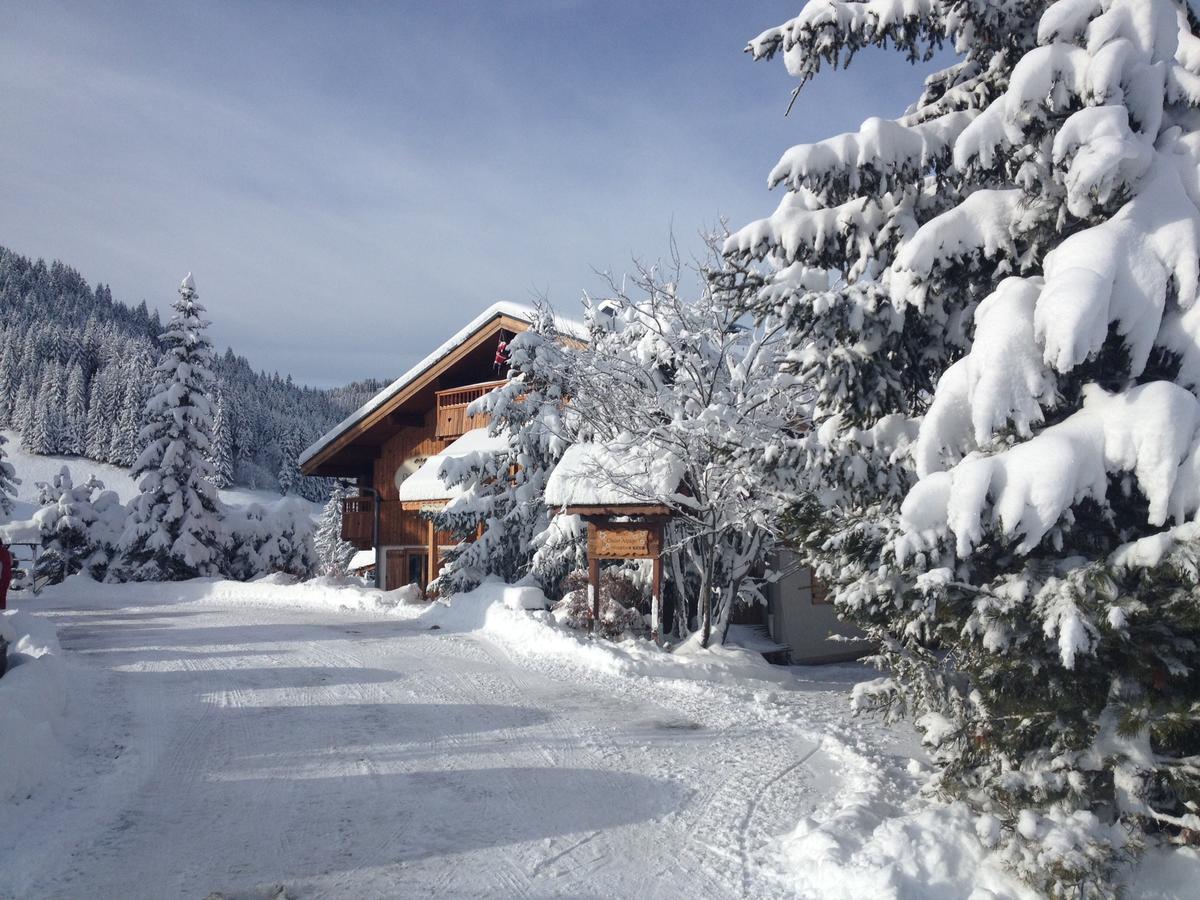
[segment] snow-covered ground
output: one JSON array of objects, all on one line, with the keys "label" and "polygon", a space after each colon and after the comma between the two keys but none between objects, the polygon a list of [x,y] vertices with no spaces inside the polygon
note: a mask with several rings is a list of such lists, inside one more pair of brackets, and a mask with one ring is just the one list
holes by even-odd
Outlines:
[{"label": "snow-covered ground", "polygon": [[[19,432],[0,431],[9,440],[3,447],[21,482],[11,520],[16,521],[28,519],[37,508],[37,482],[50,482],[65,464],[70,470],[75,484],[82,484],[92,474],[104,484],[105,488],[114,491],[125,504],[137,494],[138,488],[128,469],[80,457],[30,454],[21,448]],[[269,508],[283,499],[277,491],[258,490],[236,487],[218,492],[226,505],[242,507],[256,502]],[[320,504],[310,504],[315,516],[320,510]],[[293,497],[293,502],[307,502]]]},{"label": "snow-covered ground", "polygon": [[[296,585],[277,577],[250,584],[211,581],[103,586],[77,577],[21,604],[8,629],[32,628],[57,662],[43,693],[56,701],[19,781],[0,779],[7,814],[0,822],[0,882],[11,896],[269,896],[281,884],[289,897],[472,896],[969,898],[1031,896],[988,861],[965,821],[920,812],[913,800],[922,765],[910,732],[848,717],[847,693],[870,672],[856,665],[778,670],[738,650],[675,659],[646,645],[593,643],[505,604],[505,590],[490,585],[447,606],[405,605],[398,596],[323,580]],[[1196,860],[1179,858],[1146,896],[1184,896]],[[0,678],[0,709],[22,683]],[[0,736],[0,754],[13,753],[13,733]],[[45,624],[58,627],[59,651]]]},{"label": "snow-covered ground", "polygon": [[204,896],[211,891],[251,895],[279,882],[296,896],[764,896],[789,893],[771,839],[828,800],[843,782],[839,757],[854,741],[877,749],[882,736],[846,723],[846,690],[864,671],[852,666],[813,671],[787,685],[753,680],[720,683],[652,678],[603,670],[566,644],[538,657],[520,642],[520,626],[477,628],[466,608],[380,607],[378,592],[352,588],[201,582],[110,587],[75,578],[25,605],[56,624],[69,661],[74,725],[64,747],[71,764],[57,765],[0,822],[2,881],[15,896]]}]

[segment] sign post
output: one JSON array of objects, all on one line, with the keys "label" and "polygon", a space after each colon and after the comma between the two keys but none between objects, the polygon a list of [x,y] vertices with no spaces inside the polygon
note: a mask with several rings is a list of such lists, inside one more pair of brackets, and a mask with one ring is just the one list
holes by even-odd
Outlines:
[{"label": "sign post", "polygon": [[651,559],[653,569],[651,607],[651,621],[652,637],[657,645],[661,645],[662,599],[662,558],[663,527],[661,520],[642,522],[617,522],[588,520],[588,534],[589,588],[591,592],[592,614],[589,630],[594,631],[601,612],[600,593],[600,561],[604,559]]}]

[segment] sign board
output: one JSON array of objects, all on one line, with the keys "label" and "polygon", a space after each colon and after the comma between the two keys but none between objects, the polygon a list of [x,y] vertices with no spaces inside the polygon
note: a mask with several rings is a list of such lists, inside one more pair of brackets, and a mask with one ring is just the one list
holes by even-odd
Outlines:
[{"label": "sign board", "polygon": [[660,526],[656,524],[625,523],[588,524],[588,557],[595,559],[626,559],[657,558],[661,552],[661,537]]}]

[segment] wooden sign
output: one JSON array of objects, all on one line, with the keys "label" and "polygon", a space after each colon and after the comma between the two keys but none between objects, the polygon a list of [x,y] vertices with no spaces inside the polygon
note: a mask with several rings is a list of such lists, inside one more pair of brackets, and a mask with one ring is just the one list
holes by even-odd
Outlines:
[{"label": "wooden sign", "polygon": [[607,523],[603,524],[589,524],[588,535],[588,557],[595,559],[626,559],[657,558],[661,552],[661,537],[660,526],[656,524],[626,523]]}]

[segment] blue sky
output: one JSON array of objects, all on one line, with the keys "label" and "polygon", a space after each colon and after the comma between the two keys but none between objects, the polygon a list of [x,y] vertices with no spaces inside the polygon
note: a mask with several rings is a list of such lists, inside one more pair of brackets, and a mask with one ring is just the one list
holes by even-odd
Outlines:
[{"label": "blue sky", "polygon": [[545,0],[541,2],[10,4],[0,36],[0,243],[28,255],[63,259],[125,300],[165,307],[184,273],[193,270],[219,346],[231,344],[257,367],[291,373],[301,382],[328,386],[364,376],[393,377],[496,298],[528,301],[544,293],[560,311],[574,310],[581,291],[603,288],[593,270],[625,271],[634,256],[650,260],[665,253],[672,228],[686,251],[698,247],[697,233],[725,216],[734,226],[769,212],[778,199],[764,189],[768,171],[787,146],[855,128],[870,115],[897,115],[916,96],[923,74],[895,54],[867,53],[845,72],[828,72],[804,91],[787,120],[783,115],[793,83],[779,62],[755,64],[741,51],[748,37],[797,13],[801,2],[598,3]]}]

